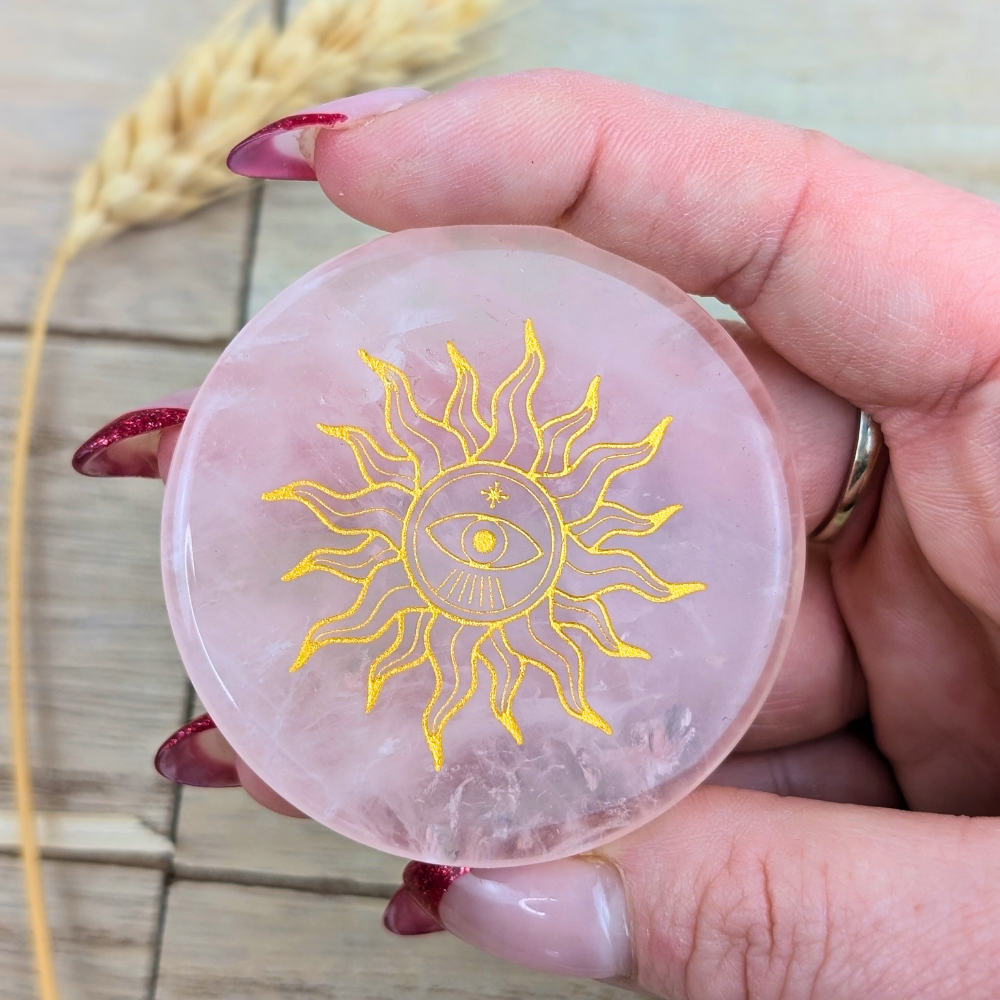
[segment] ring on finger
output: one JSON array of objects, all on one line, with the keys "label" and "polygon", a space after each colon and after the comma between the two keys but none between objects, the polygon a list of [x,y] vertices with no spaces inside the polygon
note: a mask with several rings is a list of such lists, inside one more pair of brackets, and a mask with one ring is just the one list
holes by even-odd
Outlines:
[{"label": "ring on finger", "polygon": [[871,478],[883,445],[883,437],[879,425],[868,413],[859,409],[857,437],[852,463],[838,502],[824,521],[811,533],[810,538],[815,541],[828,542],[837,536],[846,523]]}]

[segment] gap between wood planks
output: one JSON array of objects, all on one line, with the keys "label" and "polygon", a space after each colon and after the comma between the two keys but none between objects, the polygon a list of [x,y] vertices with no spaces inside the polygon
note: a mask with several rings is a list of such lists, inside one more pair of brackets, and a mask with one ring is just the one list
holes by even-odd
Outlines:
[{"label": "gap between wood planks", "polygon": [[[342,877],[260,873],[228,868],[176,863],[174,841],[153,830],[138,817],[123,814],[73,813],[44,812],[37,814],[42,855],[44,859],[122,866],[161,869],[173,881],[181,880],[288,889],[322,895],[348,895],[388,899],[398,886],[392,883],[369,882]],[[0,810],[0,855],[16,856],[19,850],[16,813]]]},{"label": "gap between wood planks", "polygon": [[[145,331],[141,332],[133,332],[123,329],[107,329],[103,328],[83,329],[64,327],[49,327],[47,340],[93,341],[98,342],[122,342],[132,344],[147,344],[199,349],[224,349],[231,341],[234,334],[208,338],[195,338],[167,333]],[[0,335],[25,336],[27,331],[23,325],[0,322]]]}]

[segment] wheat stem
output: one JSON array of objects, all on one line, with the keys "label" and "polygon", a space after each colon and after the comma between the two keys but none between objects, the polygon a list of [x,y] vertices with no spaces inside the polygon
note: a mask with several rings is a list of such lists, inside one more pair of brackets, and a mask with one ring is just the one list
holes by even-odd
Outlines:
[{"label": "wheat stem", "polygon": [[25,518],[31,437],[43,351],[52,304],[70,255],[65,246],[61,244],[50,263],[32,321],[23,373],[11,467],[7,558],[8,610],[8,676],[11,749],[22,858],[32,943],[41,1000],[58,1000],[59,993],[55,973],[50,929],[47,918],[36,824],[26,703],[23,627],[24,617],[24,562]]}]

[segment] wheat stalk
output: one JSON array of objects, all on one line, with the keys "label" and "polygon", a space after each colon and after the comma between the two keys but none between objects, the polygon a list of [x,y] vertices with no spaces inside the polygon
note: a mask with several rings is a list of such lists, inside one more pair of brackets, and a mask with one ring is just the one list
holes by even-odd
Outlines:
[{"label": "wheat stalk", "polygon": [[71,218],[64,245],[69,255],[133,226],[159,222],[182,216],[249,183],[226,170],[225,159],[231,146],[266,123],[301,108],[365,90],[392,85],[457,55],[466,34],[496,7],[498,0],[310,0],[282,31],[265,20],[246,28],[229,20],[185,56],[175,69],[156,80],[144,98],[113,123],[94,161],[82,170],[73,196]]},{"label": "wheat stalk", "polygon": [[44,897],[29,751],[23,641],[25,520],[30,442],[43,351],[52,304],[67,263],[81,250],[134,226],[167,221],[192,211],[249,183],[227,171],[224,160],[231,146],[269,121],[302,107],[394,83],[455,56],[468,32],[498,5],[501,0],[309,0],[283,31],[264,20],[246,27],[239,22],[253,0],[241,0],[236,9],[172,71],[157,80],[144,98],[113,123],[95,159],[83,169],[74,192],[68,228],[48,268],[33,316],[27,350],[12,458],[8,532],[8,673],[11,752],[32,943],[41,1000],[57,1000],[59,996]]}]

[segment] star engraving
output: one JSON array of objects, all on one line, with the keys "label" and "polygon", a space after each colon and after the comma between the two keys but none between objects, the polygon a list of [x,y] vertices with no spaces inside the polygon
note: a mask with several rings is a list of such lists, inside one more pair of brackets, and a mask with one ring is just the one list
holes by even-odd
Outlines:
[{"label": "star engraving", "polygon": [[482,496],[488,500],[490,509],[495,508],[497,504],[508,499],[508,495],[504,493],[498,481],[495,481],[494,484],[486,489],[480,491]]}]

